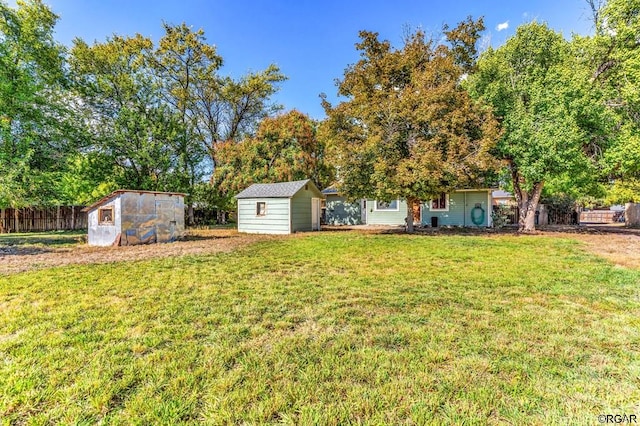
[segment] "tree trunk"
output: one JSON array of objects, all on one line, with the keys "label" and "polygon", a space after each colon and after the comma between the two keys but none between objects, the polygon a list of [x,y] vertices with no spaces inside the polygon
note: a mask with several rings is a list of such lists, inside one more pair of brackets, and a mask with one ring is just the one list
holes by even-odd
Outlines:
[{"label": "tree trunk", "polygon": [[534,183],[532,190],[530,192],[524,189],[523,188],[524,180],[515,167],[512,167],[512,176],[514,191],[519,210],[518,226],[519,224],[518,232],[527,233],[535,232],[535,217],[544,184],[543,181]]},{"label": "tree trunk", "polygon": [[193,203],[189,203],[188,208],[188,224],[189,226],[193,226],[195,224],[194,213],[194,208]]},{"label": "tree trunk", "polygon": [[407,215],[405,219],[406,225],[406,229],[407,233],[414,233],[413,214],[413,206],[414,200],[412,199],[407,199]]}]

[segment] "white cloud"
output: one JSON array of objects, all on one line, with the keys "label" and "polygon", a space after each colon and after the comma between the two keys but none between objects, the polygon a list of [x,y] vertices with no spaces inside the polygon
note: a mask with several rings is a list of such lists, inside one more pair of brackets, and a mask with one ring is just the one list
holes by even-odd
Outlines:
[{"label": "white cloud", "polygon": [[506,21],[497,25],[496,29],[498,32],[504,30],[508,29],[509,27],[509,21]]}]

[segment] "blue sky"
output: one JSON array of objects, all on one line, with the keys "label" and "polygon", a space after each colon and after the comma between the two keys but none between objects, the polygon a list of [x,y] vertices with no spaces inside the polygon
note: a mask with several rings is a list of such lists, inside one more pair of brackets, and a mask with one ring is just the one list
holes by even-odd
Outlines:
[{"label": "blue sky", "polygon": [[218,52],[224,59],[222,74],[238,77],[248,72],[261,70],[275,62],[288,77],[274,100],[288,109],[297,109],[319,120],[324,116],[318,95],[324,91],[332,102],[336,100],[335,80],[341,78],[346,66],[359,60],[354,46],[358,39],[358,31],[363,29],[377,32],[396,46],[400,46],[406,28],[420,28],[437,35],[444,22],[452,26],[469,16],[484,16],[487,29],[482,44],[497,47],[513,34],[518,25],[533,20],[544,21],[567,37],[573,33],[586,34],[592,32],[586,0],[421,0],[370,1],[300,0],[248,1],[198,0],[163,1],[136,0],[44,0],[61,18],[56,28],[57,40],[69,46],[74,37],[79,37],[90,43],[104,40],[112,34],[129,35],[140,33],[157,41],[162,35],[161,21],[176,24],[184,22],[196,28],[204,29],[208,42],[216,45]]}]

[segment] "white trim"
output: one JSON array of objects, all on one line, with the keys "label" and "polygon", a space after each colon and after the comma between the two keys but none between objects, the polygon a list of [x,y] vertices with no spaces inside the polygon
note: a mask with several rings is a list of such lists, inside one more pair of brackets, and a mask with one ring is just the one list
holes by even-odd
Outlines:
[{"label": "white trim", "polygon": [[395,200],[391,200],[390,202],[396,201],[396,208],[394,209],[391,208],[381,209],[378,208],[378,200],[374,200],[374,211],[386,212],[391,211],[399,211],[400,201],[399,199]]},{"label": "white trim", "polygon": [[[256,212],[255,216],[258,217],[263,217],[267,216],[268,212],[267,211],[267,201],[256,201]],[[258,214],[258,205],[261,203],[265,204],[264,205],[264,214]]]},{"label": "white trim", "polygon": [[288,199],[288,234],[291,234],[292,232],[292,217],[291,202],[292,198],[290,196]]},{"label": "white trim", "polygon": [[493,210],[492,197],[492,191],[487,191],[487,227],[493,227],[492,214]]},{"label": "white trim", "polygon": [[433,199],[429,199],[429,210],[433,212],[448,212],[450,208],[450,204],[449,193],[445,193],[445,208],[443,209],[435,209],[432,207],[433,203]]},{"label": "white trim", "polygon": [[[316,197],[312,197],[311,199],[312,221],[311,225],[312,231],[320,231],[321,227],[321,199]],[[314,215],[315,215],[318,222],[314,223]]]},{"label": "white trim", "polygon": [[289,213],[289,232],[287,233],[291,234],[291,229],[293,229],[293,224],[291,223],[293,220],[293,216],[291,213],[291,197],[290,197],[288,198],[287,199],[287,210]]},{"label": "white trim", "polygon": [[468,188],[466,189],[458,189],[451,191],[454,192],[477,192],[492,191],[497,189],[485,188]]},{"label": "white trim", "polygon": [[241,223],[240,216],[241,218],[240,211],[240,201],[241,200],[237,199],[236,206],[237,210],[236,219],[236,228],[240,233]]}]

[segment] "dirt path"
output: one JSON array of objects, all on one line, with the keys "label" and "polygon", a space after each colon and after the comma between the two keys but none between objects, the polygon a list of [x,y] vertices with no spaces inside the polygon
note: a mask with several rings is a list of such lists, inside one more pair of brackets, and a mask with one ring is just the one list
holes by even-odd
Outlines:
[{"label": "dirt path", "polygon": [[120,247],[90,247],[85,244],[78,246],[62,248],[34,247],[8,247],[0,248],[0,274],[9,274],[57,266],[61,266],[73,264],[92,264],[140,260],[198,254],[212,254],[222,252],[229,252],[257,241],[273,238],[272,236],[239,234],[234,230],[205,230],[203,231],[190,231],[186,240],[167,244],[144,245]]}]

